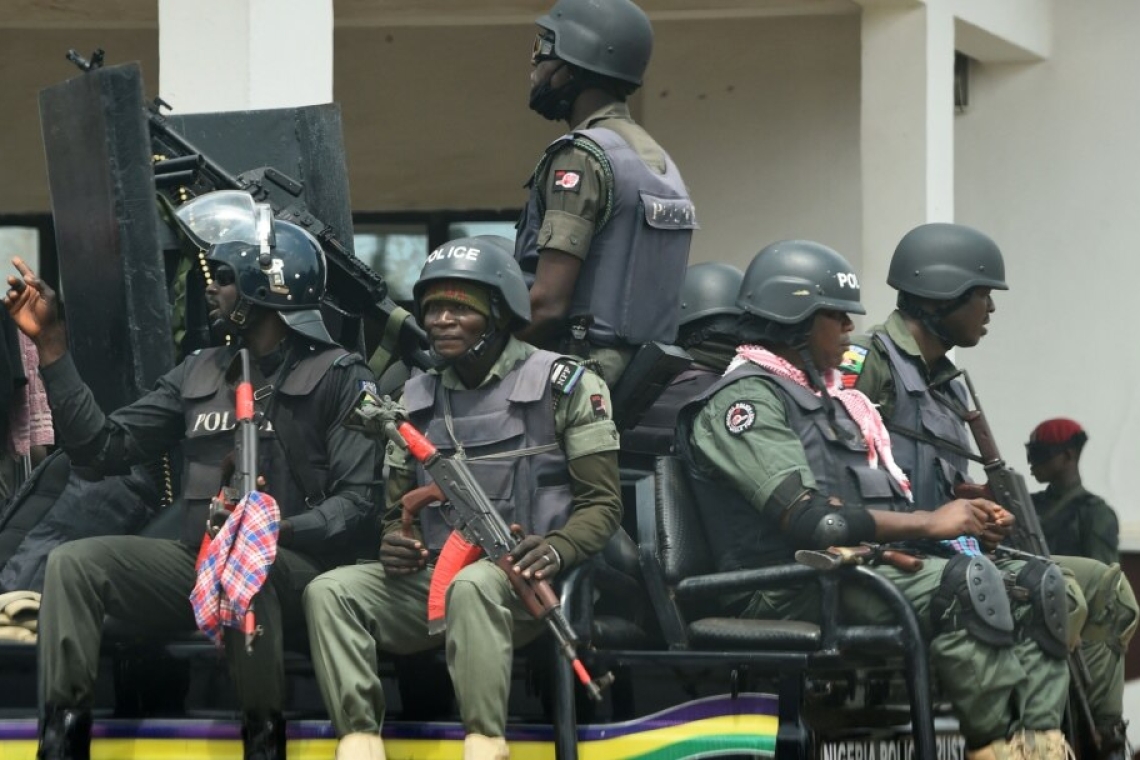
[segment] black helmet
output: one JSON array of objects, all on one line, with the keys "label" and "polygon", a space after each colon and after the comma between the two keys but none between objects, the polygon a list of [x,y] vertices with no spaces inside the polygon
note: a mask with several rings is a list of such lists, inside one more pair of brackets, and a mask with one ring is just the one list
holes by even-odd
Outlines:
[{"label": "black helmet", "polygon": [[681,298],[679,326],[684,326],[704,318],[722,315],[734,316],[739,315],[741,310],[736,303],[743,277],[743,272],[735,266],[723,263],[699,263],[687,268],[681,290]]},{"label": "black helmet", "polygon": [[896,247],[889,267],[888,284],[900,292],[937,300],[953,300],[974,287],[985,287],[1007,291],[1003,258],[1000,250],[993,240],[979,231],[964,225],[944,223],[928,223],[915,228],[906,234]]},{"label": "black helmet", "polygon": [[860,290],[857,277],[848,261],[836,251],[819,243],[803,240],[791,240],[774,243],[761,250],[753,259],[744,275],[736,305],[746,313],[780,324],[791,325],[805,321],[819,310],[835,310],[856,314],[866,314],[860,302]]},{"label": "black helmet", "polygon": [[640,86],[651,55],[653,40],[652,28],[646,14],[630,0],[558,0],[550,11],[536,21],[537,25],[554,33],[554,55],[560,59],[588,71]]},{"label": "black helmet", "polygon": [[510,315],[514,324],[520,326],[530,322],[531,316],[529,293],[519,265],[513,256],[513,243],[504,237],[491,235],[458,238],[446,243],[430,253],[413,290],[415,316],[422,323],[420,303],[427,285],[433,281],[450,279],[471,281],[485,285],[492,291],[492,309],[504,308]]},{"label": "black helmet", "polygon": [[225,264],[232,268],[239,294],[247,305],[239,304],[232,319],[241,326],[251,304],[278,312],[285,323],[294,331],[316,341],[335,345],[324,324],[319,308],[326,286],[327,268],[324,252],[317,240],[304,229],[289,222],[274,219],[269,205],[255,204],[250,194],[240,191],[220,191],[200,196],[179,207],[176,212],[180,226],[192,240],[204,250],[208,261]]}]

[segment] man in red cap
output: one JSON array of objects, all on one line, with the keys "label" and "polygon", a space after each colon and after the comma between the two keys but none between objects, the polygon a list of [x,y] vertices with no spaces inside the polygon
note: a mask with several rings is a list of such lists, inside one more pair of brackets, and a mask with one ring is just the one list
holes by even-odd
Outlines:
[{"label": "man in red cap", "polygon": [[1068,418],[1053,418],[1040,423],[1032,432],[1026,445],[1028,463],[1032,474],[1037,481],[1048,486],[1045,490],[1031,495],[1046,540],[1052,554],[1090,557],[1110,565],[1119,562],[1118,544],[1119,534],[1118,519],[1113,509],[1100,497],[1083,488],[1079,467],[1079,459],[1088,436],[1078,423]]}]

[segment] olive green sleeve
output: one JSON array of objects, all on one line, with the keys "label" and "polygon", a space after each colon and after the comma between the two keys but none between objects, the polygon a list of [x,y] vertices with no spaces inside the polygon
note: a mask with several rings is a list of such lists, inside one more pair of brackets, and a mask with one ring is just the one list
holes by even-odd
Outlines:
[{"label": "olive green sleeve", "polygon": [[783,401],[766,381],[756,378],[745,378],[726,387],[712,396],[691,422],[690,442],[697,464],[721,477],[752,504],[756,509],[762,511],[773,492],[790,474],[798,474],[805,487],[814,489],[816,484],[801,441],[788,424]]},{"label": "olive green sleeve", "polygon": [[895,393],[894,380],[890,370],[889,359],[881,347],[872,341],[863,363],[861,371],[853,387],[860,391],[879,407],[880,416],[888,423],[892,418]]},{"label": "olive green sleeve", "polygon": [[[402,505],[400,500],[404,495],[415,487],[415,469],[409,454],[389,441],[386,448],[385,464],[387,475],[385,486],[385,509],[381,517],[382,534],[400,530]],[[418,521],[415,528],[418,532]]]},{"label": "olive green sleeve", "polygon": [[545,211],[539,230],[537,242],[540,253],[544,249],[554,249],[584,260],[588,254],[599,218],[605,206],[605,198],[608,190],[604,173],[596,159],[578,147],[569,145],[555,153],[547,164],[543,175],[536,180],[542,189]]},{"label": "olive green sleeve", "polygon": [[619,471],[617,462],[618,434],[612,419],[609,391],[600,376],[587,369],[570,394],[559,397],[556,402],[555,427],[567,456],[572,495],[572,509],[570,517],[562,527],[546,535],[562,559],[564,568],[577,564],[590,555],[600,551],[621,523],[622,509]]}]

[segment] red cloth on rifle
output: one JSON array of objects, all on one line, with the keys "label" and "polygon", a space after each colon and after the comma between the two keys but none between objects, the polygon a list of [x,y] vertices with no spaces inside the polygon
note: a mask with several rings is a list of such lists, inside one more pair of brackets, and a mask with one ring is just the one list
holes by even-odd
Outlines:
[{"label": "red cloth on rifle", "polygon": [[204,557],[198,566],[198,577],[190,597],[198,627],[218,644],[222,644],[223,628],[227,626],[241,630],[244,617],[250,609],[253,597],[260,591],[276,558],[280,513],[277,502],[267,494],[254,491],[239,503],[210,544]]},{"label": "red cloth on rifle", "polygon": [[446,628],[446,593],[452,581],[463,568],[479,559],[483,553],[481,548],[468,542],[458,531],[452,531],[441,551],[435,566],[430,584],[427,609],[428,615],[428,634],[442,633]]}]

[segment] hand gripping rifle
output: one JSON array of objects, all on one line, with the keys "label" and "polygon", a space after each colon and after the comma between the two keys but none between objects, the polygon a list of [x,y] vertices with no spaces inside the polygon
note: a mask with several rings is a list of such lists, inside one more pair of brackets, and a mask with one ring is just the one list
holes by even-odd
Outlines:
[{"label": "hand gripping rifle", "polygon": [[[986,488],[993,500],[1014,515],[1015,522],[1010,539],[1013,548],[998,547],[996,551],[1017,558],[1050,558],[1048,547],[1024,477],[1009,466],[1001,456],[994,437],[968,373],[963,369],[961,373],[968,391],[972,408],[960,410],[961,417],[968,427],[977,447],[986,477]],[[1072,700],[1095,748],[1098,753],[1102,743],[1088,700],[1087,691],[1092,679],[1079,647],[1068,653]]]},{"label": "hand gripping rifle", "polygon": [[[211,501],[207,518],[206,531],[203,537],[195,567],[199,567],[205,558],[211,542],[241,500],[258,489],[258,421],[255,407],[248,348],[240,348],[237,353],[234,362],[239,365],[240,377],[235,388],[235,448],[232,474]],[[251,652],[254,639],[261,631],[257,625],[252,605],[243,618],[241,630],[245,635],[246,650]]]},{"label": "hand gripping rifle", "polygon": [[[607,673],[594,680],[578,657],[576,635],[561,609],[560,600],[548,580],[524,577],[515,570],[509,556],[522,538],[511,531],[463,460],[443,457],[423,434],[410,425],[400,408],[387,397],[380,399],[365,391],[349,420],[349,425],[370,435],[382,435],[412,455],[425,469],[435,483],[420,490],[413,503],[406,503],[402,516],[405,529],[409,526],[412,511],[440,498],[451,503],[455,529],[440,556],[450,553],[454,541],[464,540],[502,568],[517,594],[530,614],[546,623],[557,643],[560,653],[569,663],[591,699],[600,701],[602,689],[613,682],[613,674]],[[446,572],[437,564],[435,573],[446,578]]]}]

